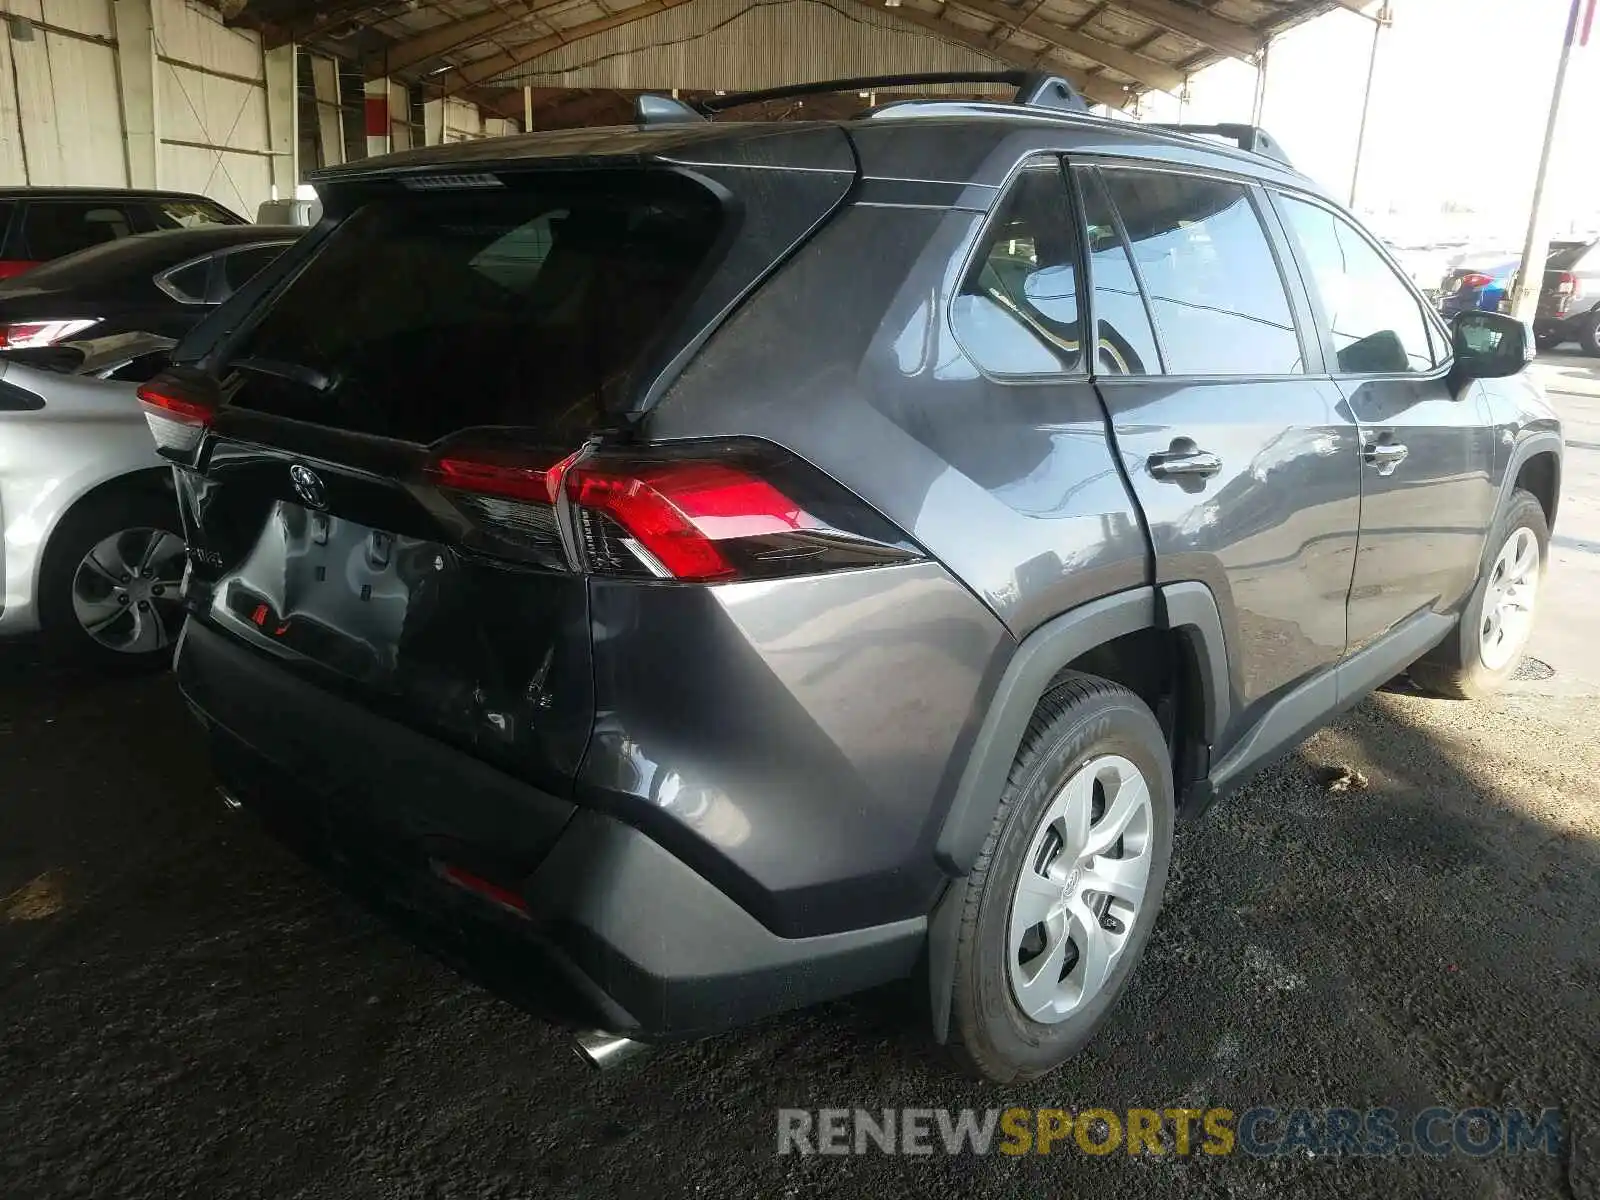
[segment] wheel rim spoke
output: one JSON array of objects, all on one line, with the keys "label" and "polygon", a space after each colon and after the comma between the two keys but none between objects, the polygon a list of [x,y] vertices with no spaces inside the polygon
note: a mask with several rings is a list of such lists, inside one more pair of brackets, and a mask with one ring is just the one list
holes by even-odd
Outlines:
[{"label": "wheel rim spoke", "polygon": [[[1055,1024],[1092,1001],[1105,987],[1150,890],[1153,801],[1149,785],[1138,768],[1121,756],[1105,755],[1077,768],[1058,790],[1041,817],[1022,870],[1016,875],[1008,918],[1008,965],[1013,996],[1020,1011],[1034,1021]],[[1098,817],[1093,810],[1103,797]]]},{"label": "wheel rim spoke", "polygon": [[182,540],[168,530],[149,528],[132,528],[109,534],[89,550],[80,561],[71,585],[71,601],[79,625],[88,636],[105,648],[128,654],[155,653],[170,646],[174,635],[167,618],[180,602],[181,578],[169,580],[163,576],[181,572]]}]

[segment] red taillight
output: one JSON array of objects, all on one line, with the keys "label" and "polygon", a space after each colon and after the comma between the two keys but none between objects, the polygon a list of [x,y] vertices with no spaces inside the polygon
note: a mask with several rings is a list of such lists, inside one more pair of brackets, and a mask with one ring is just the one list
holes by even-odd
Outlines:
[{"label": "red taillight", "polygon": [[13,349],[25,349],[49,347],[70,339],[98,324],[98,319],[73,319],[14,323],[0,326],[0,348]]},{"label": "red taillight", "polygon": [[1579,287],[1579,278],[1571,272],[1562,272],[1559,276],[1555,290],[1558,295],[1565,296],[1571,296],[1577,294]]},{"label": "red taillight", "polygon": [[19,260],[0,260],[0,280],[12,278],[19,276],[39,265],[37,261]]},{"label": "red taillight", "polygon": [[919,557],[898,530],[840,487],[775,447],[727,443],[681,452],[657,451],[639,455],[603,452],[561,458],[532,451],[491,451],[451,445],[430,462],[423,473],[472,525],[471,540],[487,549],[591,574],[700,583],[812,573],[897,562]]},{"label": "red taillight", "polygon": [[141,386],[137,394],[145,412],[147,423],[160,450],[185,453],[195,450],[215,416],[215,408],[206,400],[163,376]]},{"label": "red taillight", "polygon": [[1493,277],[1482,273],[1472,272],[1462,276],[1458,284],[1464,288],[1485,288],[1493,282]]},{"label": "red taillight", "polygon": [[518,916],[525,918],[529,916],[529,908],[525,899],[515,891],[485,879],[456,865],[435,861],[432,865],[437,875],[445,881]]},{"label": "red taillight", "polygon": [[656,464],[630,472],[581,464],[567,476],[567,493],[579,508],[607,516],[635,539],[667,576],[684,581],[705,581],[736,576],[740,572],[719,550],[720,542],[827,528],[766,481],[721,463],[688,461]]}]

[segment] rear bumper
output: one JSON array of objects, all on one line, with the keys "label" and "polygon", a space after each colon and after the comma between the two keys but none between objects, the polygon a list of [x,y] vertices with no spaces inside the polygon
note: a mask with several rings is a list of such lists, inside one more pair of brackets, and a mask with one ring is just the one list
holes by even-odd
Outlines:
[{"label": "rear bumper", "polygon": [[[224,787],[281,838],[325,870],[335,882],[388,916],[405,935],[499,995],[551,1018],[650,1039],[703,1035],[904,977],[913,970],[925,941],[925,918],[804,938],[781,938],[677,857],[631,826],[534,789],[465,754],[324,692],[202,624],[191,621],[180,644],[177,667],[182,692],[208,731],[215,766]],[[522,907],[498,906],[441,878],[444,865],[458,866],[521,897]]]}]

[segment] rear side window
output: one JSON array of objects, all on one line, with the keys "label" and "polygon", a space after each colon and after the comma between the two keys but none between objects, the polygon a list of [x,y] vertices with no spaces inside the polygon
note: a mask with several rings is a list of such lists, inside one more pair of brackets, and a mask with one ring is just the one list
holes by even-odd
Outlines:
[{"label": "rear side window", "polygon": [[47,261],[93,246],[127,237],[138,229],[126,207],[99,202],[55,201],[32,201],[25,206],[22,227],[22,240],[29,258],[39,261]]},{"label": "rear side window", "polygon": [[952,326],[964,349],[985,371],[1002,376],[1054,375],[1083,369],[1074,227],[1062,167],[1057,159],[1042,158],[1026,163],[998,207],[951,311]]},{"label": "rear side window", "polygon": [[203,304],[207,302],[207,298],[212,260],[208,257],[165,272],[156,277],[156,284],[170,296],[184,304]]},{"label": "rear side window", "polygon": [[1112,209],[1097,175],[1090,170],[1079,174],[1084,203],[1097,330],[1096,368],[1103,374],[1143,375],[1160,373],[1161,364],[1151,323],[1127,247],[1118,229]]},{"label": "rear side window", "polygon": [[1285,221],[1307,267],[1333,341],[1339,374],[1380,374],[1426,372],[1435,365],[1435,352],[1420,302],[1402,278],[1356,228],[1329,210],[1288,196],[1279,197]]},{"label": "rear side window", "polygon": [[287,246],[279,244],[268,246],[253,247],[228,253],[221,257],[222,277],[222,288],[219,300],[226,299],[274,261],[282,254]]},{"label": "rear side window", "polygon": [[315,423],[426,444],[461,428],[490,425],[532,427],[558,438],[592,429],[603,391],[619,384],[682,299],[718,235],[723,214],[711,195],[692,182],[668,175],[608,172],[604,176],[571,177],[491,192],[400,194],[371,201],[344,221],[237,348],[231,361],[247,381],[230,403]]},{"label": "rear side window", "polygon": [[1304,373],[1303,356],[1287,293],[1265,232],[1245,186],[1214,179],[1149,171],[1105,170],[1103,176],[1110,198],[1119,212],[1148,295],[1170,373],[1185,375],[1283,375]]}]

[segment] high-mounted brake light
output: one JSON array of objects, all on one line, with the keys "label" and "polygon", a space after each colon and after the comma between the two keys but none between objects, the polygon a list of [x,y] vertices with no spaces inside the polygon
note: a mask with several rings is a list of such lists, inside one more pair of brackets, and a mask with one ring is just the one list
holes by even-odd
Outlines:
[{"label": "high-mounted brake light", "polygon": [[162,376],[139,387],[137,395],[146,415],[147,423],[160,450],[187,454],[197,447],[215,416],[214,407],[166,377]]}]

